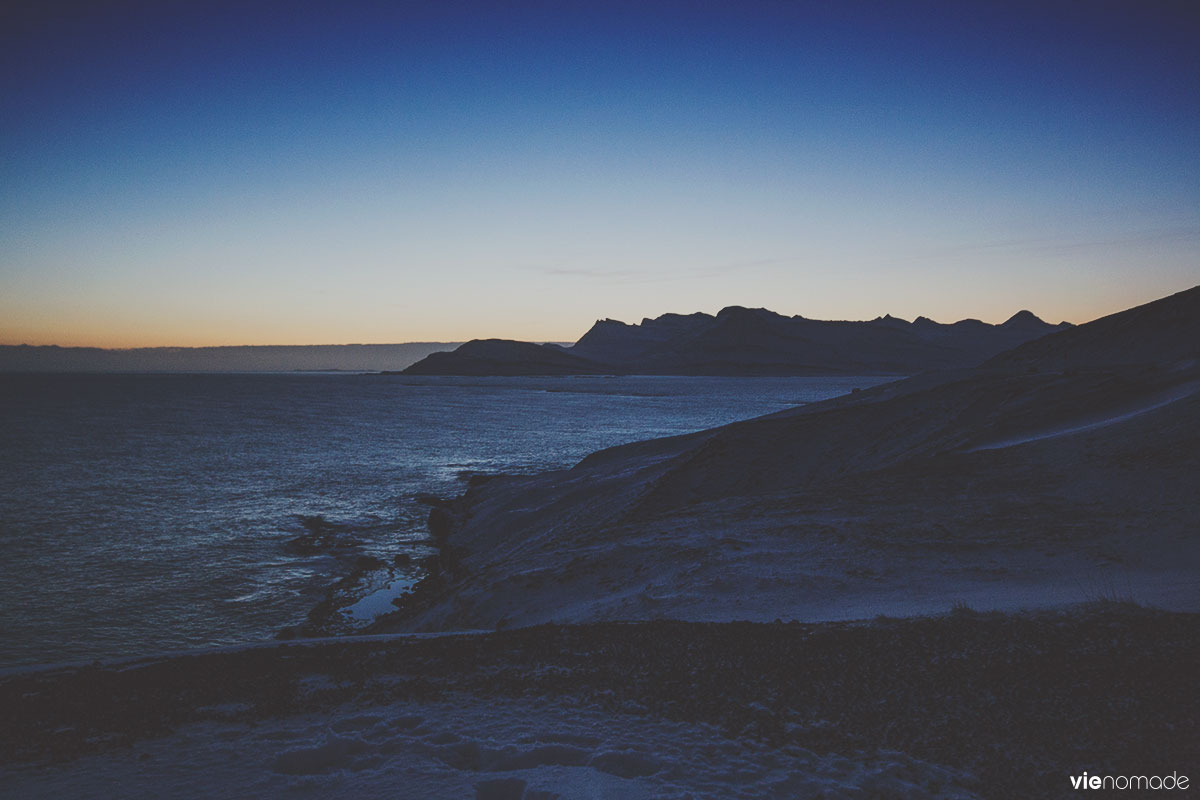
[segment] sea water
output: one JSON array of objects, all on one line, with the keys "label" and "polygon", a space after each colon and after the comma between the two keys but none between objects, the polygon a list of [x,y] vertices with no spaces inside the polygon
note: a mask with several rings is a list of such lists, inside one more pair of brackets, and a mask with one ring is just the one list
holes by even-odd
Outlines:
[{"label": "sea water", "polygon": [[[733,378],[665,377],[464,378],[343,374],[150,374],[142,375],[0,375],[0,666],[119,657],[167,650],[258,641],[301,621],[354,559],[370,555],[390,563],[396,555],[429,553],[422,495],[455,496],[472,473],[539,471],[568,467],[595,450],[629,441],[691,432],[834,396],[884,381],[880,378]],[[297,548],[313,532],[333,534],[337,549]],[[347,611],[364,613],[360,602]]]}]

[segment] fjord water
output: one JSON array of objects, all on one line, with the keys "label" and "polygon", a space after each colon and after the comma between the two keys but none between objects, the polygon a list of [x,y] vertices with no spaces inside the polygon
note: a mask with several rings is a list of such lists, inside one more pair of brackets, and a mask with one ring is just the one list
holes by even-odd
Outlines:
[{"label": "fjord water", "polygon": [[597,449],[635,440],[695,431],[880,383],[883,378],[685,378],[681,377],[433,378],[346,374],[163,374],[155,375],[0,375],[0,666],[135,655],[154,651],[258,641],[303,618],[347,564],[346,555],[294,551],[286,546],[316,522],[355,544],[349,553],[390,559],[398,552],[423,553],[427,509],[416,499],[420,494],[456,495],[471,472],[526,472],[567,467]]}]

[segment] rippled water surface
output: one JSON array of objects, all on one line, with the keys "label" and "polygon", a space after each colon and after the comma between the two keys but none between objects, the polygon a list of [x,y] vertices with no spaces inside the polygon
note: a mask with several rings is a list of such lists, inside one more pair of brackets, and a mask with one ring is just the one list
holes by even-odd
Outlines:
[{"label": "rippled water surface", "polygon": [[[371,375],[209,375],[0,375],[0,666],[128,655],[160,650],[255,641],[301,620],[351,558],[367,554],[390,560],[398,552],[422,553],[426,510],[415,498],[421,494],[457,495],[470,472],[541,470],[569,466],[597,448],[652,437],[695,431],[879,383],[879,378],[419,378]],[[315,528],[334,532],[347,546],[338,552],[300,552],[287,544]]]}]

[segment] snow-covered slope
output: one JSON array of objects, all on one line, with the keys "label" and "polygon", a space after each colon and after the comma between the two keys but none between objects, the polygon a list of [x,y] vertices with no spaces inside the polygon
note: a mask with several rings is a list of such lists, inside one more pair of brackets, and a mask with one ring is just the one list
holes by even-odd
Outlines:
[{"label": "snow-covered slope", "polygon": [[1200,491],[1200,365],[1177,348],[1140,350],[1142,361],[1096,364],[1106,336],[1152,343],[1169,337],[1181,305],[1200,306],[1200,291],[1193,290],[1139,309],[1133,324],[1114,325],[1111,317],[1046,338],[1046,364],[1057,365],[1074,342],[1084,342],[1086,369],[1048,369],[1033,355],[983,368],[927,375],[699,434],[625,446],[592,455],[571,470],[536,476],[498,477],[475,486],[442,514],[447,524],[450,567],[381,628],[429,630],[613,619],[838,619],[881,613],[927,613],[962,599],[985,607],[1008,608],[1080,601],[1109,584],[1127,586],[1140,600],[1177,608],[1200,608],[1200,589],[1193,577],[1200,566],[1200,513],[1192,500]]}]

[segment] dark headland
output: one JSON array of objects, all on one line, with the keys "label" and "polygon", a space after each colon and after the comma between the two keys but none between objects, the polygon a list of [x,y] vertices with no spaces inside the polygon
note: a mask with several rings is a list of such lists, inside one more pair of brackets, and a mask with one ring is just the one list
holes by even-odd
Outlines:
[{"label": "dark headland", "polygon": [[[373,628],[381,637],[289,641],[233,651],[30,671],[0,679],[0,704],[10,712],[0,740],[1,788],[13,796],[63,787],[99,798],[136,785],[198,798],[233,784],[270,797],[295,787],[357,796],[548,797],[1070,797],[1072,775],[1200,776],[1200,700],[1193,686],[1200,656],[1200,286],[1153,303],[1027,341],[976,366],[945,369],[726,427],[604,450],[559,473],[475,478],[463,496],[435,502],[429,525],[440,548],[422,585]],[[319,613],[300,633],[322,633]]]},{"label": "dark headland", "polygon": [[1004,323],[993,325],[970,319],[943,325],[922,316],[911,323],[889,316],[863,322],[825,321],[733,306],[725,308],[715,316],[699,313],[689,315],[667,314],[632,325],[609,319],[599,321],[571,347],[494,339],[469,341],[452,351],[435,353],[404,370],[404,374],[485,376],[603,374],[672,375],[907,375],[928,370],[973,366],[1001,352],[1031,340],[1069,327],[1068,323],[1047,324],[1028,311],[1019,312]]}]

